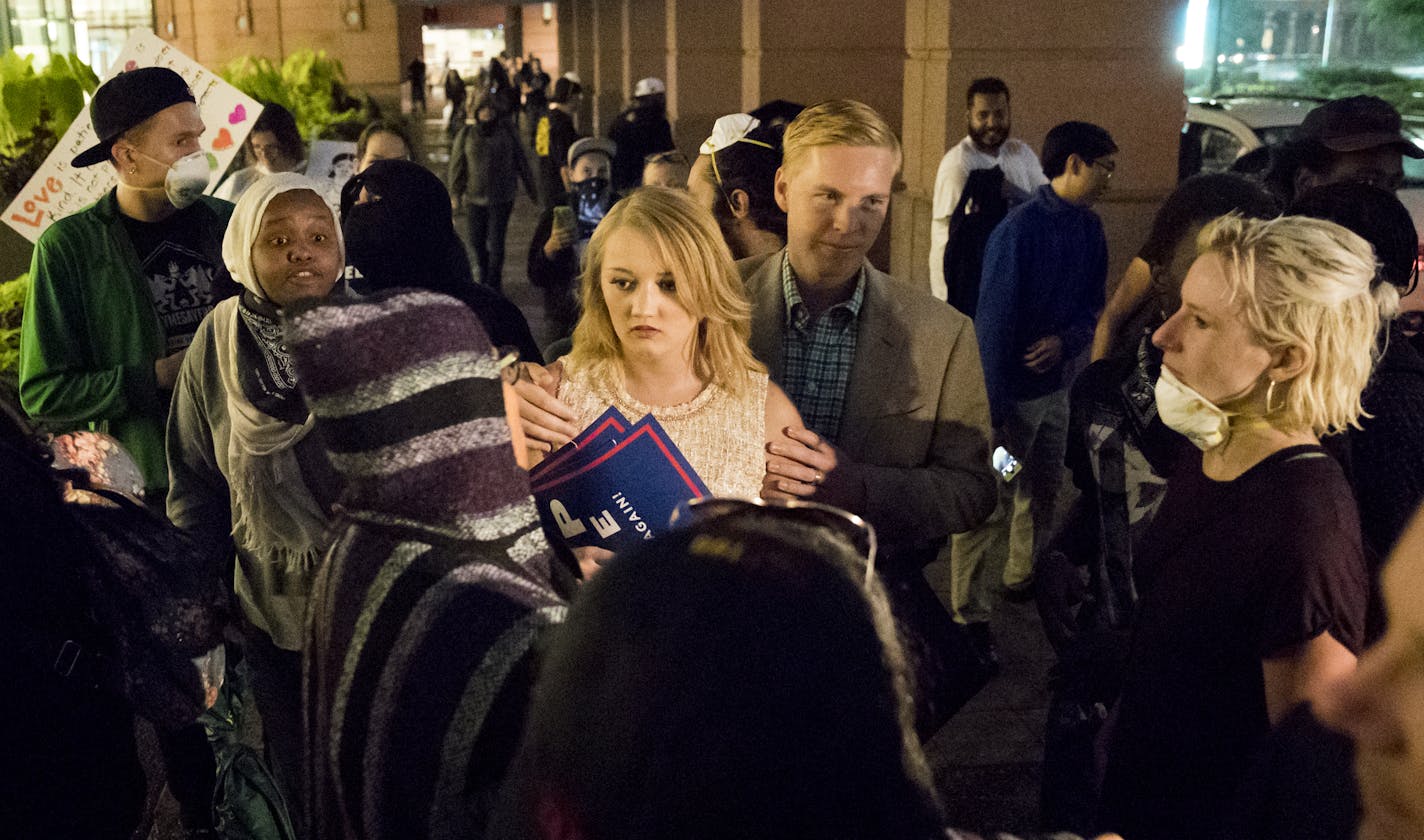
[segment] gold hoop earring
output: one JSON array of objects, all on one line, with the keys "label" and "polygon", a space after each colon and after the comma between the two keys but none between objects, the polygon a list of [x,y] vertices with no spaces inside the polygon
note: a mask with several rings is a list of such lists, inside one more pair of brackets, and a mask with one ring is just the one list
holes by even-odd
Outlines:
[{"label": "gold hoop earring", "polygon": [[128,175],[137,175],[137,167],[132,165],[128,168]]},{"label": "gold hoop earring", "polygon": [[[1268,417],[1279,409],[1272,407],[1274,390],[1278,382],[1272,379],[1269,382],[1266,398],[1266,413]],[[1280,408],[1284,409],[1284,398]]]}]

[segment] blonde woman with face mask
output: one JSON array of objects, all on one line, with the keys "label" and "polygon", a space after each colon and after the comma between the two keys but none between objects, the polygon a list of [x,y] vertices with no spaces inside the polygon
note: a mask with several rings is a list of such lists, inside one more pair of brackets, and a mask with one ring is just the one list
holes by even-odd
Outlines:
[{"label": "blonde woman with face mask", "polygon": [[1397,306],[1397,294],[1385,283],[1373,293],[1374,255],[1366,241],[1333,223],[1293,216],[1261,222],[1228,215],[1207,227],[1199,239],[1200,254],[1183,282],[1181,306],[1152,337],[1164,356],[1155,399],[1165,425],[1185,435],[1200,450],[1176,468],[1134,573],[1141,599],[1104,780],[1100,826],[1134,838],[1218,837],[1253,748],[1288,711],[1352,669],[1362,642],[1368,585],[1354,501],[1342,470],[1320,445],[1320,437],[1358,423],[1361,395],[1375,357],[1380,314]]}]

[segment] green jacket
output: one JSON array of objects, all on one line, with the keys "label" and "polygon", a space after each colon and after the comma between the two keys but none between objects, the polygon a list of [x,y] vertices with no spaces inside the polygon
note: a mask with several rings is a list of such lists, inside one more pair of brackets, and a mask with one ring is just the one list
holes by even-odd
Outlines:
[{"label": "green jacket", "polygon": [[[30,289],[22,321],[19,384],[22,406],[29,415],[56,429],[90,428],[111,433],[131,452],[143,470],[150,494],[168,486],[163,434],[170,395],[157,387],[153,363],[165,355],[165,339],[148,284],[120,215],[115,191],[111,191],[94,204],[56,222],[42,234],[33,254]],[[221,244],[234,205],[203,196],[200,206],[211,214],[211,224],[205,226],[202,252],[221,267]]]}]

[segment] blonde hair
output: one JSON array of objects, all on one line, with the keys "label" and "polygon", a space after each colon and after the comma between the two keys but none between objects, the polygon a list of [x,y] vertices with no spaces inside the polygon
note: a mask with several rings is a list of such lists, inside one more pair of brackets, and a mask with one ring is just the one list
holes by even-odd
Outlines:
[{"label": "blonde hair", "polygon": [[648,236],[674,278],[676,300],[698,321],[692,359],[696,375],[705,382],[718,385],[733,395],[740,395],[750,383],[750,374],[767,370],[749,351],[751,306],[730,253],[710,212],[696,204],[685,191],[643,186],[613,206],[595,230],[586,252],[586,263],[581,278],[582,315],[574,331],[570,362],[592,370],[605,370],[622,359],[621,344],[613,326],[600,279],[608,240],[618,230],[631,229]]},{"label": "blonde hair", "polygon": [[1369,288],[1377,270],[1373,250],[1367,241],[1336,223],[1299,216],[1289,216],[1268,220],[1247,219],[1232,213],[1213,222],[1199,235],[1199,251],[1221,257],[1231,298],[1239,303],[1241,315],[1260,345],[1273,352],[1294,346],[1305,353],[1305,367],[1288,382],[1281,408],[1268,410],[1266,419],[1281,430],[1310,430],[1319,435],[1339,432],[1358,424],[1362,412],[1361,395],[1377,359],[1381,314],[1397,304],[1398,292],[1388,283]]},{"label": "blonde hair", "polygon": [[822,146],[872,147],[890,149],[894,155],[895,171],[899,171],[902,161],[902,149],[895,132],[880,114],[868,105],[854,100],[841,99],[826,101],[805,109],[788,125],[783,137],[782,170],[789,174],[794,172],[810,149]]}]

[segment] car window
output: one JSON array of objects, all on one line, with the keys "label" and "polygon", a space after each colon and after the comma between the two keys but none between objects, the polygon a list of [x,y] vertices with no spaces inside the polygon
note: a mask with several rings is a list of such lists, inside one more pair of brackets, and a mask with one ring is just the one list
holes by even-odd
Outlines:
[{"label": "car window", "polygon": [[[1424,187],[1424,160],[1411,158],[1407,156],[1403,158],[1404,176],[1404,186],[1408,188],[1419,188]],[[1420,147],[1424,149],[1424,138],[1417,124],[1411,123],[1405,127],[1403,133],[1411,139]]]},{"label": "car window", "polygon": [[1292,139],[1297,126],[1288,125],[1284,126],[1263,127],[1254,130],[1264,146],[1278,146]]},{"label": "car window", "polygon": [[1201,152],[1201,173],[1216,173],[1228,171],[1243,151],[1243,145],[1231,132],[1212,126],[1203,126],[1200,134]]}]

